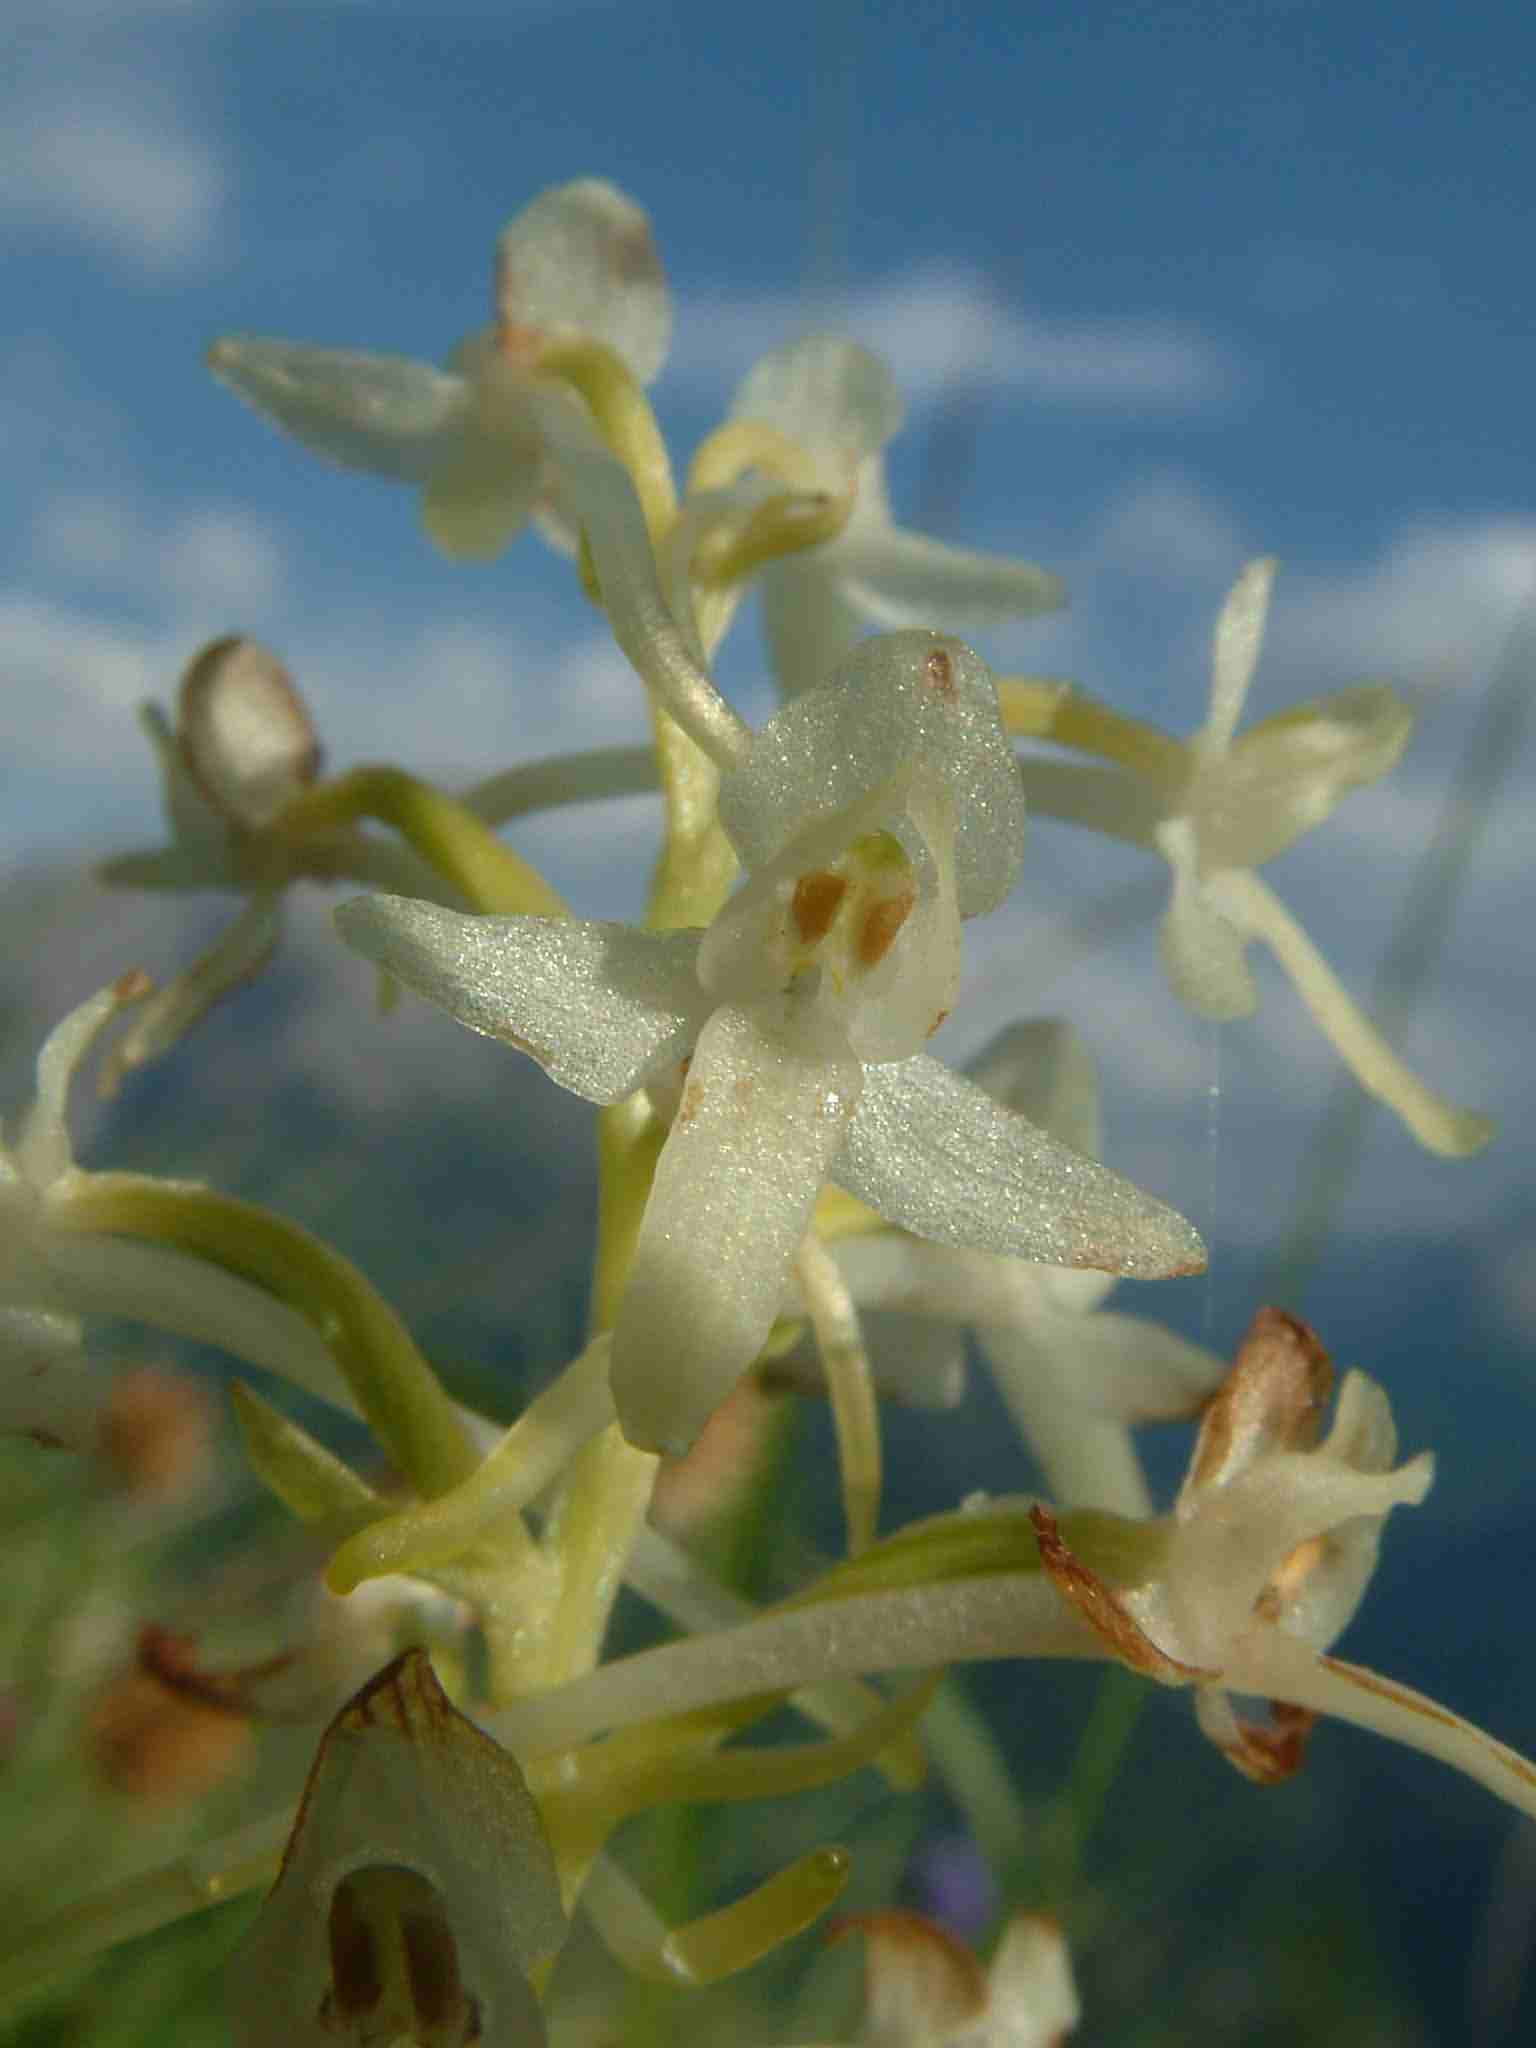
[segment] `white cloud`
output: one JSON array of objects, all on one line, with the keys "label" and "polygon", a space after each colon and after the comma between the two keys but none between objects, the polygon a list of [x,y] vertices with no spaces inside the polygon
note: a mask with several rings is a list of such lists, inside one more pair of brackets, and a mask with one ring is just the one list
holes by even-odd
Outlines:
[{"label": "white cloud", "polygon": [[[1227,402],[1241,386],[1243,374],[1234,356],[1218,343],[1180,324],[1151,317],[1076,321],[1048,316],[1014,306],[980,273],[928,266],[895,277],[852,300],[834,323],[887,358],[907,399],[920,403],[957,385],[998,389],[1041,404],[1104,410],[1185,412]],[[678,311],[674,369],[697,378],[736,380],[766,351],[806,330],[806,305],[798,295],[713,295],[683,302]]]},{"label": "white cloud", "polygon": [[34,523],[34,544],[39,564],[48,574],[135,599],[139,604],[194,612],[250,611],[270,604],[282,583],[283,555],[276,538],[262,524],[237,508],[214,503],[192,507],[168,521],[126,493],[71,491],[56,492],[45,501]]},{"label": "white cloud", "polygon": [[1493,517],[1452,522],[1421,520],[1402,527],[1375,563],[1340,576],[1310,579],[1298,588],[1283,583],[1275,626],[1287,652],[1316,658],[1332,672],[1382,675],[1478,691],[1488,683],[1523,606],[1536,595],[1536,520]]},{"label": "white cloud", "polygon": [[151,270],[174,270],[203,255],[211,245],[224,194],[224,171],[212,144],[177,119],[155,93],[147,107],[115,89],[77,98],[47,98],[7,109],[0,149],[0,214],[24,226],[80,230]]}]

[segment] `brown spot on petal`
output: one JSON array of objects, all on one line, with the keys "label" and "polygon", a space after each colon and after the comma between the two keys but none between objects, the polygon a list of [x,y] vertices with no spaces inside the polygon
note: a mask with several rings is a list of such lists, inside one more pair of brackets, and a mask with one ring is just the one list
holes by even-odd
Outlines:
[{"label": "brown spot on petal", "polygon": [[1334,1378],[1331,1360],[1314,1331],[1299,1319],[1273,1307],[1260,1308],[1237,1350],[1233,1367],[1206,1410],[1192,1463],[1180,1499],[1180,1509],[1195,1491],[1229,1482],[1258,1458],[1276,1451],[1309,1450],[1317,1441]]},{"label": "brown spot on petal", "polygon": [[1060,1598],[1076,1610],[1104,1642],[1114,1657],[1129,1667],[1165,1684],[1185,1684],[1217,1675],[1168,1656],[1145,1633],[1103,1580],[1075,1555],[1060,1535],[1056,1517],[1038,1504],[1029,1510],[1043,1566]]},{"label": "brown spot on petal", "polygon": [[791,898],[790,913],[802,943],[812,946],[825,937],[847,892],[847,879],[824,869],[799,876]]},{"label": "brown spot on petal", "polygon": [[153,992],[154,984],[148,972],[142,968],[133,968],[124,972],[112,985],[112,995],[119,1004],[125,1004],[146,998]]},{"label": "brown spot on petal", "polygon": [[930,650],[924,662],[924,675],[927,686],[937,695],[948,698],[955,696],[955,687],[952,658],[945,649],[936,647]]},{"label": "brown spot on petal", "polygon": [[700,1082],[692,1082],[684,1090],[674,1121],[674,1128],[686,1129],[696,1117],[705,1100],[705,1090]]},{"label": "brown spot on petal", "polygon": [[900,894],[884,898],[869,909],[861,922],[857,937],[856,951],[859,964],[866,969],[873,968],[884,958],[911,912],[916,900],[915,891],[908,890]]}]

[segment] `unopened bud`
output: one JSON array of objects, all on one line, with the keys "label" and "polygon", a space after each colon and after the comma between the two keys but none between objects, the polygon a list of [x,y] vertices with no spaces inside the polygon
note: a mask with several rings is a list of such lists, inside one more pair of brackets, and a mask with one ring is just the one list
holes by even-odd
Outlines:
[{"label": "unopened bud", "polygon": [[317,778],[322,752],[306,706],[282,662],[258,641],[232,635],[209,644],[192,660],[181,682],[177,731],[186,766],[207,799],[231,823],[248,830],[262,830]]}]

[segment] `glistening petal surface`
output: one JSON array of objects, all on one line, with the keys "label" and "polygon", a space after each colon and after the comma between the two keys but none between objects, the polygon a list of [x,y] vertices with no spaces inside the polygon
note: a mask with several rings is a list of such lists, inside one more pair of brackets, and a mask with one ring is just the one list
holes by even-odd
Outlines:
[{"label": "glistening petal surface", "polygon": [[656,1171],[614,1337],[611,1390],[626,1437],[644,1449],[684,1451],[765,1342],[784,1296],[790,1265],[859,1095],[859,1064],[850,1053],[766,1029],[757,1014],[725,1005],[709,1020],[691,1062],[683,1097]]},{"label": "glistening petal surface", "polygon": [[937,1242],[1003,1253],[1055,1266],[1088,1267],[1144,1279],[1203,1271],[1207,1259],[1201,1237],[1182,1216],[1110,1170],[1085,1159],[925,1054],[865,1070],[865,1089],[834,1177],[892,1222]]},{"label": "glistening petal surface", "polygon": [[649,934],[621,924],[467,915],[411,899],[375,896],[355,899],[336,910],[337,925],[345,942],[472,1029],[501,1040],[532,1056],[559,1084],[595,1103],[614,1103],[687,1051],[710,1007],[693,971],[700,935],[696,930]]}]

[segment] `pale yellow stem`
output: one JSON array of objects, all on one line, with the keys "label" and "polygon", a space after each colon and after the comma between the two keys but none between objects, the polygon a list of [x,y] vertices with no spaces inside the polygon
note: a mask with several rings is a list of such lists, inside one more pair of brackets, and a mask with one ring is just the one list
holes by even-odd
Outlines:
[{"label": "pale yellow stem", "polygon": [[1496,1129],[1493,1120],[1480,1113],[1460,1108],[1422,1082],[1402,1061],[1355,1003],[1305,932],[1266,883],[1248,870],[1228,870],[1208,878],[1203,885],[1205,899],[1247,937],[1262,939],[1276,955],[1311,1014],[1366,1091],[1389,1106],[1428,1150],[1447,1157],[1468,1157],[1486,1145]]},{"label": "pale yellow stem", "polygon": [[857,1556],[872,1543],[878,1524],[882,1484],[882,1454],[879,1414],[872,1369],[853,1301],[837,1264],[811,1232],[805,1235],[796,1257],[796,1275],[807,1307],[826,1376],[838,1449],[850,1556]]}]

